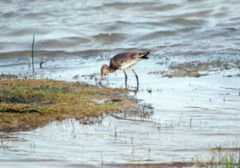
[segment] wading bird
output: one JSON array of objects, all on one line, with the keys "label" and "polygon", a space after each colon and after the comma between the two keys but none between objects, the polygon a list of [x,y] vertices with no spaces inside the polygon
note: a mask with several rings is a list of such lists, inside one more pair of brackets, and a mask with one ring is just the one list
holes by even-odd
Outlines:
[{"label": "wading bird", "polygon": [[148,51],[144,53],[130,53],[132,52],[121,53],[116,55],[112,58],[111,58],[109,66],[105,65],[104,64],[101,68],[101,78],[99,82],[100,86],[102,81],[102,80],[105,74],[108,73],[112,73],[119,69],[123,70],[123,71],[125,75],[125,86],[127,89],[127,75],[125,71],[125,69],[129,68],[132,69],[132,70],[136,77],[137,81],[137,88],[138,90],[139,83],[138,76],[134,70],[133,67],[138,61],[144,59],[148,59],[147,55],[151,52]]}]

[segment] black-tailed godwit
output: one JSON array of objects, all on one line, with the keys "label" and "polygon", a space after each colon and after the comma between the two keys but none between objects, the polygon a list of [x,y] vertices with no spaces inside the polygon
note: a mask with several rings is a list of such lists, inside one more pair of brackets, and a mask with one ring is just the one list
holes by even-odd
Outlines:
[{"label": "black-tailed godwit", "polygon": [[112,58],[111,58],[110,62],[110,66],[104,65],[101,68],[101,78],[99,83],[101,84],[103,78],[106,73],[112,73],[119,69],[123,70],[123,71],[125,75],[125,85],[127,89],[127,75],[125,71],[125,69],[129,69],[128,68],[132,69],[132,70],[136,77],[137,81],[137,89],[139,85],[139,83],[138,76],[134,70],[133,67],[138,61],[144,59],[148,59],[147,55],[151,52],[148,51],[144,53],[130,53],[132,52],[121,53],[116,55]]}]

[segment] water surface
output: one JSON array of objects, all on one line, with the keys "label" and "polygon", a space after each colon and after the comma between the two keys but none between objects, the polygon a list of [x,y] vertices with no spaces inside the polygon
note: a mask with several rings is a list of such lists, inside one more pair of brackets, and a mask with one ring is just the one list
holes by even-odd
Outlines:
[{"label": "water surface", "polygon": [[[114,165],[132,163],[169,163],[175,161],[191,161],[199,157],[207,160],[211,155],[209,149],[220,145],[231,148],[239,146],[240,128],[240,113],[239,63],[240,29],[239,2],[231,0],[196,1],[192,0],[163,1],[121,1],[117,0],[111,1],[79,1],[73,0],[31,1],[27,0],[17,1],[13,0],[9,1],[5,0],[0,2],[0,73],[16,73],[19,77],[32,76],[32,71],[28,68],[27,52],[31,55],[32,35],[35,34],[35,78],[48,78],[60,80],[74,81],[78,80],[87,82],[94,85],[98,85],[101,64],[108,64],[110,58],[117,53],[125,51],[151,51],[149,60],[140,62],[134,67],[139,76],[140,84],[139,93],[128,93],[141,100],[140,103],[149,105],[154,108],[144,114],[115,114],[111,116],[105,116],[102,122],[84,126],[81,122],[72,119],[61,122],[54,122],[36,130],[11,133],[1,133],[0,158],[0,164],[4,167],[88,167],[99,167],[102,159],[104,165]],[[208,74],[199,78],[187,77],[178,77],[168,78],[153,72],[170,71],[169,67],[173,64],[198,61],[205,63],[218,60],[230,64],[230,68],[223,69],[213,66],[201,73]],[[109,74],[103,81],[103,86],[114,87],[124,87],[124,74],[120,70],[113,74]],[[128,87],[134,89],[136,85],[135,75],[128,69]],[[43,69],[38,68],[42,56],[44,61]]]}]

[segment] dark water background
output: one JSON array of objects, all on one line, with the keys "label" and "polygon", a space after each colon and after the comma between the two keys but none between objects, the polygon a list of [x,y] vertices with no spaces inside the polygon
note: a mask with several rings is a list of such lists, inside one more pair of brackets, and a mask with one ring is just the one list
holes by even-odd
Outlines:
[{"label": "dark water background", "polygon": [[[122,51],[151,51],[149,60],[140,62],[135,66],[140,80],[140,89],[136,96],[140,101],[153,107],[153,112],[146,117],[138,116],[129,116],[125,119],[120,113],[118,117],[106,116],[101,123],[86,126],[74,120],[68,120],[61,122],[54,122],[44,127],[35,130],[5,134],[1,132],[1,137],[0,152],[0,167],[61,167],[66,166],[70,167],[101,166],[101,159],[107,164],[144,163],[158,163],[178,161],[191,161],[201,158],[206,161],[217,153],[210,153],[210,149],[220,145],[227,148],[234,148],[239,146],[240,126],[240,92],[239,66],[240,55],[240,1],[234,0],[182,0],[170,1],[164,0],[148,1],[140,0],[136,1],[102,0],[41,0],[0,0],[0,73],[12,73],[17,74],[21,77],[31,75],[31,71],[28,67],[27,53],[31,54],[32,37],[35,33],[35,54],[36,78],[49,78],[72,81],[80,80],[93,84],[98,83],[101,64],[107,64],[112,56]],[[233,66],[229,69],[219,70],[206,70],[209,75],[198,78],[185,77],[181,78],[167,78],[151,72],[168,71],[170,63],[179,63],[189,61],[198,61],[209,62],[219,60]],[[124,87],[124,75],[120,70],[115,73],[109,75],[103,81],[103,85],[111,87]],[[135,77],[131,71],[127,71],[129,76],[128,81],[130,88],[134,88],[136,84]],[[44,60],[43,70],[38,65],[42,56]],[[230,75],[234,77],[225,77]]]}]

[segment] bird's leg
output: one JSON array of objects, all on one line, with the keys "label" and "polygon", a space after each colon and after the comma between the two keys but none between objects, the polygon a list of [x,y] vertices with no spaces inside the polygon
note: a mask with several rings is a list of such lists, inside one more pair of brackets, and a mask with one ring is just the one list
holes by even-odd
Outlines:
[{"label": "bird's leg", "polygon": [[133,71],[135,75],[137,80],[137,84],[139,84],[138,76],[134,70],[133,68],[132,71]]},{"label": "bird's leg", "polygon": [[139,87],[139,83],[138,76],[134,70],[133,68],[132,70],[136,77],[137,81],[137,90]]},{"label": "bird's leg", "polygon": [[123,71],[125,75],[125,86],[127,89],[127,75],[124,69]]}]

